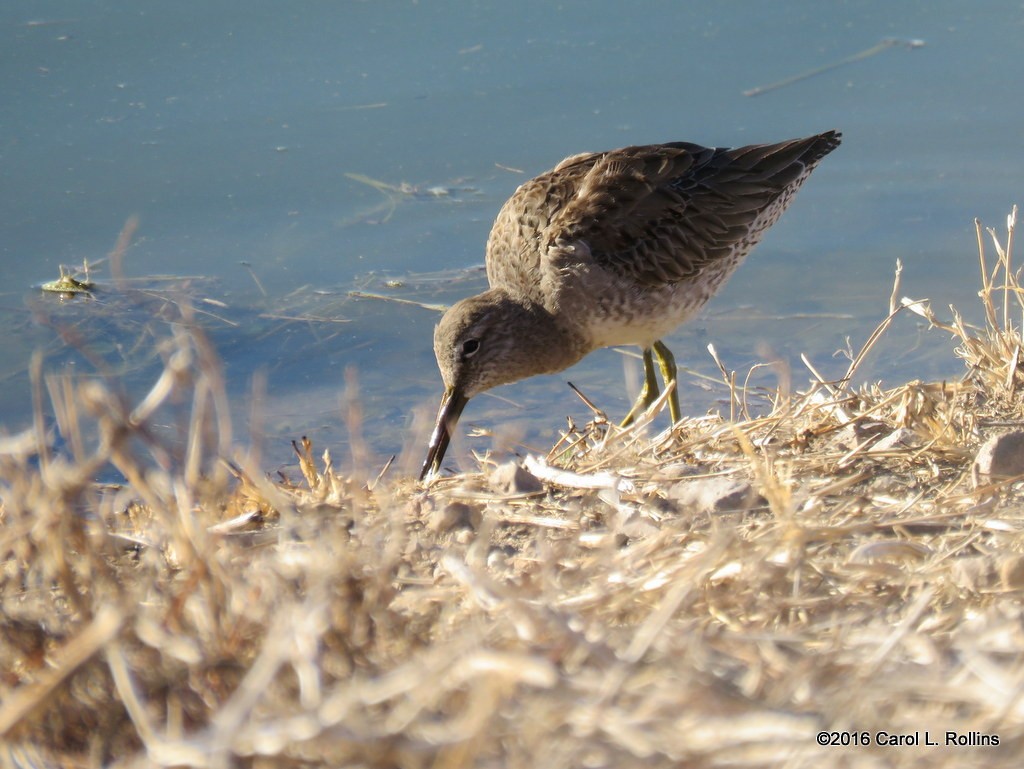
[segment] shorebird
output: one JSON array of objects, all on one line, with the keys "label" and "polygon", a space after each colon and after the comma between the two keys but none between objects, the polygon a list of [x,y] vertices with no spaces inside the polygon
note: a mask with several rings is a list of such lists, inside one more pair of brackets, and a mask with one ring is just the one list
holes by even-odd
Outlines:
[{"label": "shorebird", "polygon": [[499,385],[568,368],[596,348],[634,343],[643,349],[644,385],[622,425],[627,425],[659,397],[655,360],[669,393],[671,421],[680,420],[675,361],[661,338],[699,311],[729,277],[787,207],[817,164],[840,144],[842,134],[832,130],[812,137],[738,148],[709,148],[686,142],[630,147],[569,157],[552,170],[522,184],[500,210],[488,238],[485,263],[490,289],[451,305],[434,331],[434,350],[445,387],[420,479],[438,471],[459,417],[470,398]]}]

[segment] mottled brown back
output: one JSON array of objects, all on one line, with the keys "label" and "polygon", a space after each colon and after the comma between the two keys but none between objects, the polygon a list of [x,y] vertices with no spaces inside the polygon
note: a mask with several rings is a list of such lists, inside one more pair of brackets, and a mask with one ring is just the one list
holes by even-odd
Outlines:
[{"label": "mottled brown back", "polygon": [[794,194],[820,160],[840,144],[840,133],[832,131],[815,136],[776,144],[751,146],[734,149],[708,148],[689,143],[637,146],[568,158],[551,171],[523,184],[503,207],[496,220],[488,243],[487,264],[490,285],[506,287],[528,295],[535,290],[540,261],[549,251],[582,242],[589,246],[589,255],[598,266],[643,286],[663,286],[690,279],[717,260],[740,259],[787,207]]}]

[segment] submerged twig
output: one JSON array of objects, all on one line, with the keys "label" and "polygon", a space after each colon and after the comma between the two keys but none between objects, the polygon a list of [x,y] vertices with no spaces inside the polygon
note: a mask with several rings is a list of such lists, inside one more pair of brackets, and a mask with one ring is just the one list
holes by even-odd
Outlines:
[{"label": "submerged twig", "polygon": [[919,39],[909,39],[885,38],[875,45],[869,48],[835,62],[821,66],[775,82],[743,91],[743,95],[750,97],[759,95],[788,86],[846,65],[866,59],[890,48],[897,47],[912,49],[923,47],[925,42]]},{"label": "submerged twig", "polygon": [[351,291],[347,294],[352,298],[372,299],[394,303],[409,305],[437,312],[444,312],[449,308],[445,305],[428,303],[397,297],[362,291]]}]

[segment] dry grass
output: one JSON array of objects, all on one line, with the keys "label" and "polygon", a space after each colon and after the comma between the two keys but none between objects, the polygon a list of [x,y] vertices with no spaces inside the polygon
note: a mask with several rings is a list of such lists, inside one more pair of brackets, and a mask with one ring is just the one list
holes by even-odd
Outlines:
[{"label": "dry grass", "polygon": [[[322,767],[1017,766],[1024,743],[1024,517],[1015,480],[972,478],[972,457],[986,435],[1021,420],[1021,290],[1012,267],[1012,233],[990,266],[981,247],[985,328],[941,322],[924,303],[900,299],[898,274],[889,319],[910,309],[955,336],[968,369],[962,382],[888,388],[850,384],[874,337],[838,383],[816,377],[806,393],[777,392],[770,415],[731,422],[715,416],[686,420],[652,439],[647,419],[623,431],[596,414],[589,426],[571,426],[546,460],[530,458],[531,475],[505,468],[440,480],[425,490],[405,479],[342,477],[308,445],[297,446],[303,478],[271,482],[232,442],[219,364],[199,330],[181,331],[164,343],[164,374],[137,405],[100,382],[39,381],[35,430],[0,440],[0,602],[0,766]],[[42,419],[44,389],[68,449],[54,453]],[[878,746],[879,733],[926,736],[940,746]],[[868,745],[820,746],[820,731],[869,736]],[[999,747],[945,746],[947,730],[974,741],[995,734]],[[96,472],[111,464],[130,481],[123,486],[94,484]],[[160,427],[184,403],[191,421],[177,430]],[[735,413],[744,414],[745,394],[729,374]]]}]

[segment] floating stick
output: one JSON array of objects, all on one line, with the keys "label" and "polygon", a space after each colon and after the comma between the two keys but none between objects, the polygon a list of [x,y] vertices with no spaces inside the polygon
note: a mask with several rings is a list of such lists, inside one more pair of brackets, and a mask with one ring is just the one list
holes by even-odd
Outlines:
[{"label": "floating stick", "polygon": [[757,96],[781,88],[826,72],[839,67],[869,58],[887,49],[897,46],[913,49],[923,47],[925,42],[919,39],[885,38],[874,46],[835,62],[818,67],[782,80],[766,85],[743,91],[743,95],[748,97]]}]

